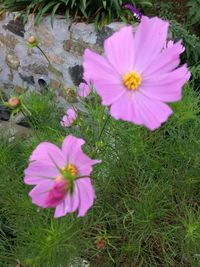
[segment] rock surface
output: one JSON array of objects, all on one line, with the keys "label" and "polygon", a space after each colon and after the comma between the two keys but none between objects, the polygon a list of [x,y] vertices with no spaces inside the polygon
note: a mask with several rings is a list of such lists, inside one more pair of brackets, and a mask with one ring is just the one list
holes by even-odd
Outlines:
[{"label": "rock surface", "polygon": [[[55,89],[61,92],[61,89],[71,88],[78,85],[82,80],[82,56],[85,48],[89,48],[99,53],[103,52],[102,46],[105,39],[125,24],[121,23],[113,23],[104,27],[101,31],[95,31],[93,24],[79,23],[72,23],[59,16],[56,17],[52,29],[50,16],[45,17],[37,28],[33,24],[33,16],[30,16],[29,21],[24,26],[22,19],[14,13],[4,15],[6,16],[0,22],[0,91],[3,90],[9,95],[13,88],[20,92],[29,89],[35,90],[40,88],[38,81],[41,77]],[[51,62],[53,67],[49,66],[48,62],[42,54],[37,48],[28,48],[26,40],[32,35],[38,36],[40,46]]]},{"label": "rock surface", "polygon": [[5,137],[9,137],[10,142],[11,141],[20,136],[24,136],[26,137],[30,134],[30,130],[27,128],[16,124],[14,123],[11,128],[9,122],[10,121],[1,121],[0,119],[0,137],[4,136]]}]

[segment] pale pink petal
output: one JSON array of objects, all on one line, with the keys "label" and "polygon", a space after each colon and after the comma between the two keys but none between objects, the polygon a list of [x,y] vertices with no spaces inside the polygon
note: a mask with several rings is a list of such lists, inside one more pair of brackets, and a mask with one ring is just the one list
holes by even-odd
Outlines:
[{"label": "pale pink petal", "polygon": [[84,55],[84,59],[83,63],[84,69],[84,79],[94,84],[95,89],[97,92],[101,97],[104,105],[109,105],[114,102],[114,101],[120,97],[124,90],[122,82],[122,76],[117,73],[105,58],[93,52],[88,49],[86,49]]},{"label": "pale pink petal", "polygon": [[174,45],[174,41],[173,40],[169,40],[166,45],[166,48],[168,48]]},{"label": "pale pink petal", "polygon": [[111,107],[110,112],[112,116],[116,119],[120,119],[132,122],[139,125],[142,125],[143,121],[141,119],[139,111],[137,105],[136,106],[135,92],[130,92],[128,91],[124,93],[123,96],[118,99]]},{"label": "pale pink petal", "polygon": [[45,181],[46,180],[51,180],[58,175],[59,172],[55,166],[49,165],[43,163],[39,163],[36,161],[31,163],[30,163],[27,169],[25,169],[24,174],[25,174],[24,181],[27,184],[34,185]]},{"label": "pale pink petal", "polygon": [[102,79],[103,80],[94,81],[94,85],[96,90],[101,97],[102,99],[102,105],[108,106],[109,105],[110,105],[119,99],[124,93],[126,89],[124,87],[122,83],[117,85],[118,84],[107,83]]},{"label": "pale pink petal", "polygon": [[68,213],[76,211],[78,209],[79,201],[79,192],[77,188],[76,184],[75,182],[74,188],[74,192],[71,194],[72,193],[68,192],[63,202],[58,205],[55,210],[54,217],[57,218],[64,216]]},{"label": "pale pink petal", "polygon": [[142,17],[141,22],[139,25],[137,30],[135,34],[135,55],[134,70],[139,71],[137,72],[142,73],[145,69],[147,65],[154,60],[159,53],[160,53],[164,46],[167,38],[167,35],[169,23],[158,18],[159,17],[150,18],[143,16]]},{"label": "pale pink petal", "polygon": [[142,86],[155,86],[159,84],[161,86],[169,84],[173,85],[175,83],[182,81],[182,80],[186,82],[187,81],[188,81],[191,75],[187,68],[186,64],[178,68],[171,72],[159,74],[155,73],[155,74],[148,77],[142,82]]},{"label": "pale pink petal", "polygon": [[120,75],[124,75],[127,72],[133,71],[134,55],[135,48],[133,34],[131,26],[127,26],[122,28],[117,32],[112,35],[112,36],[105,40],[104,44],[104,48],[106,55],[106,57],[112,66]]},{"label": "pale pink petal", "polygon": [[66,186],[68,186],[69,182],[63,179],[64,180],[57,180],[55,181],[53,186],[49,193],[48,193],[46,202],[49,208],[50,207],[54,207],[54,208],[58,205],[64,200],[66,193],[65,188],[66,190]]},{"label": "pale pink petal", "polygon": [[149,98],[138,92],[136,95],[136,104],[140,114],[140,116],[143,122],[143,125],[151,130],[154,130],[160,127],[162,123],[164,123],[172,113],[172,111],[170,107],[164,103],[160,102],[161,101],[152,100]]},{"label": "pale pink petal", "polygon": [[85,83],[80,83],[78,89],[78,95],[81,97],[85,98],[90,94],[91,90],[89,85]]},{"label": "pale pink petal", "polygon": [[174,102],[180,100],[182,96],[182,86],[183,86],[185,82],[183,81],[179,82],[177,82],[173,84],[159,85],[159,84],[154,86],[150,85],[150,86],[145,85],[140,87],[140,92],[142,93],[146,96],[152,99],[152,100],[156,100],[166,102]]},{"label": "pale pink petal", "polygon": [[66,162],[65,161],[64,156],[61,150],[55,145],[47,142],[42,142],[44,143],[39,144],[33,152],[30,158],[30,161],[36,161],[41,162],[47,165],[54,166],[56,165],[54,163],[60,167],[61,167],[65,166]]},{"label": "pale pink petal", "polygon": [[47,207],[47,202],[46,204],[47,197],[49,192],[53,186],[53,181],[52,181],[48,180],[50,181],[45,181],[35,186],[29,193],[29,195],[32,199],[32,203],[35,204],[40,207],[45,208]]},{"label": "pale pink petal", "polygon": [[69,116],[65,115],[61,118],[63,119],[60,121],[61,126],[64,127],[69,127],[71,123],[69,122],[68,117]]},{"label": "pale pink petal", "polygon": [[180,41],[176,43],[171,45],[167,48],[162,51],[156,58],[156,59],[151,62],[150,63],[148,67],[147,67],[142,75],[143,80],[144,79],[151,75],[156,74],[156,75],[166,73],[171,71],[175,69],[180,63],[180,54],[184,52],[184,49]]},{"label": "pale pink petal", "polygon": [[77,118],[77,114],[74,108],[69,108],[66,113],[67,113],[68,117],[73,120],[75,120]]},{"label": "pale pink petal", "polygon": [[58,218],[66,215],[67,213],[67,207],[64,200],[58,205],[57,206],[55,209],[54,218]]},{"label": "pale pink petal", "polygon": [[62,127],[68,127],[72,125],[74,121],[75,119],[76,121],[77,115],[76,110],[72,108],[69,108],[66,113],[66,115],[64,115],[61,121],[61,123],[60,121]]},{"label": "pale pink petal", "polygon": [[150,76],[144,80],[142,84],[139,89],[139,91],[148,97],[152,99],[153,99],[166,102],[172,102],[180,100],[182,96],[182,88],[189,78],[190,77],[190,73],[189,73],[187,68],[184,64],[183,66],[169,73],[162,74],[158,74],[154,76]]},{"label": "pale pink petal", "polygon": [[71,135],[69,135],[64,139],[62,147],[62,150],[65,155],[67,162],[74,164],[78,169],[86,165],[93,165],[97,163],[98,163],[102,162],[98,160],[93,160],[89,158],[86,154],[84,154],[81,147],[85,142],[83,139],[77,138]]},{"label": "pale pink petal", "polygon": [[80,179],[76,180],[76,182],[79,192],[79,202],[78,217],[84,216],[88,210],[89,209],[90,209],[93,204],[96,197],[95,194],[95,192],[91,183],[91,180],[88,178],[82,178],[84,179]]},{"label": "pale pink petal", "polygon": [[93,170],[92,165],[93,165],[97,163],[98,163],[102,162],[98,160],[92,160],[92,164],[81,165],[77,168],[78,172],[78,176],[82,176],[81,177],[85,176],[89,177],[92,172],[92,168]]}]

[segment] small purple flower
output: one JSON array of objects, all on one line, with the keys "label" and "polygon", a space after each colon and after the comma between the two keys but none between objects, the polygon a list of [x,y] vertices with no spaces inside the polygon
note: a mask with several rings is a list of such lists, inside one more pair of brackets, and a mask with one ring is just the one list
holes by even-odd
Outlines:
[{"label": "small purple flower", "polygon": [[75,109],[71,108],[70,108],[66,111],[66,115],[64,115],[60,123],[62,127],[70,127],[76,119],[77,118],[77,114]]},{"label": "small purple flower", "polygon": [[85,98],[90,94],[91,90],[89,85],[85,83],[84,84],[83,82],[79,84],[78,93],[79,96]]},{"label": "small purple flower", "polygon": [[134,6],[128,3],[126,5],[125,3],[122,7],[126,9],[129,9],[138,20],[141,20],[142,16],[142,15],[137,9],[133,7]]}]

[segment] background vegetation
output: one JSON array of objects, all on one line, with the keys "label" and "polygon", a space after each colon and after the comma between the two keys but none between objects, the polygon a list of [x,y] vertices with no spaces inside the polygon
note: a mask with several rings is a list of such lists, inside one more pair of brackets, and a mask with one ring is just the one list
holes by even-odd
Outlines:
[{"label": "background vegetation", "polygon": [[[62,129],[59,123],[64,111],[57,106],[53,90],[49,89],[48,94],[31,93],[25,97],[24,103],[29,111],[26,117],[30,132],[30,138],[20,137],[11,142],[0,133],[0,267],[12,267],[18,265],[17,267],[71,267],[70,263],[77,260],[77,267],[82,266],[79,259],[86,259],[94,267],[200,267],[200,117],[200,98],[199,94],[200,82],[200,61],[199,20],[194,18],[199,16],[198,1],[163,1],[144,1],[142,6],[139,2],[133,1],[139,9],[147,15],[157,15],[170,20],[172,37],[176,39],[183,39],[186,50],[182,58],[182,62],[188,62],[193,75],[189,83],[185,86],[183,100],[172,105],[175,114],[159,129],[152,133],[145,129],[125,122],[121,122],[110,119],[101,135],[107,116],[107,112],[99,103],[99,98],[93,93],[86,102],[81,102],[81,111],[76,125],[69,129]],[[94,168],[94,183],[97,193],[97,199],[94,206],[84,218],[77,219],[74,213],[60,219],[53,219],[53,209],[42,210],[31,204],[28,194],[31,188],[23,183],[23,170],[27,167],[29,157],[36,145],[45,140],[60,145],[64,137],[70,133],[81,137],[86,140],[85,150],[91,157],[103,159],[103,163]],[[10,0],[2,2],[2,7],[11,10],[22,10],[26,17],[30,11],[39,11],[37,23],[44,13],[52,12],[52,18],[56,12],[61,12],[66,4],[67,14],[79,19],[97,20],[100,26],[114,18],[119,19],[118,12],[122,1],[94,1],[70,1],[16,1]],[[135,18],[127,18],[127,13],[122,15],[131,23]]]},{"label": "background vegetation", "polygon": [[[22,266],[29,267],[65,267],[75,258],[83,258],[89,260],[94,267],[106,266],[152,266],[199,266],[200,222],[200,174],[200,122],[199,118],[200,106],[200,99],[199,94],[193,91],[192,82],[185,87],[183,100],[172,105],[174,110],[174,114],[165,125],[153,133],[143,128],[125,122],[121,122],[110,119],[101,137],[101,131],[107,118],[106,111],[99,103],[99,98],[93,94],[82,107],[85,111],[79,113],[79,119],[74,127],[65,131],[58,123],[63,111],[58,109],[51,92],[44,96],[35,93],[30,95],[26,100],[26,107],[33,114],[26,119],[31,122],[30,137],[17,139],[11,142],[1,136],[0,149],[0,172],[2,181],[0,185],[0,211],[1,215],[0,234],[0,261],[2,267],[13,266],[18,258]],[[94,183],[97,193],[97,199],[94,206],[84,218],[77,219],[75,214],[70,214],[60,219],[53,219],[53,209],[42,210],[31,204],[28,194],[31,187],[23,184],[23,170],[27,167],[29,157],[32,151],[41,141],[46,140],[60,145],[64,137],[70,133],[80,136],[86,140],[85,150],[91,157],[103,159],[103,163],[95,168],[94,175]],[[55,110],[51,115],[47,116],[48,110]]]},{"label": "background vegetation", "polygon": [[[43,16],[51,12],[52,21],[52,25],[56,13],[64,15],[67,19],[71,17],[75,20],[81,20],[94,21],[100,26],[104,25],[112,21],[117,18],[119,19],[126,20],[125,14],[126,16],[127,12],[122,9],[122,5],[128,1],[122,0],[66,0],[50,0],[52,1],[44,0],[7,0],[0,0],[0,7],[2,11],[6,10],[10,10],[15,11],[19,10],[23,13],[25,22],[31,12],[36,14],[35,22],[38,24]],[[152,6],[152,0],[131,0],[128,2],[141,9]]]}]

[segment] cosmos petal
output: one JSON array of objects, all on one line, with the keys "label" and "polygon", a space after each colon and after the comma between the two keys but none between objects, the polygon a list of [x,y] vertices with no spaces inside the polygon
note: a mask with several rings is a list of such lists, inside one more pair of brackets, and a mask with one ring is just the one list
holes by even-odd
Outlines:
[{"label": "cosmos petal", "polygon": [[93,204],[95,197],[96,199],[95,193],[93,187],[89,178],[82,178],[84,179],[79,179],[76,181],[79,192],[80,200],[78,213],[78,217],[84,216],[85,214],[88,210]]},{"label": "cosmos petal", "polygon": [[114,101],[120,97],[124,90],[122,80],[122,76],[117,73],[106,59],[99,55],[93,52],[88,49],[86,49],[84,55],[84,60],[83,64],[84,68],[84,79],[93,83],[95,89],[100,96],[101,96],[103,105],[109,105],[114,102]]},{"label": "cosmos petal", "polygon": [[47,165],[54,166],[56,165],[54,163],[60,167],[63,167],[65,163],[64,155],[63,154],[61,150],[55,145],[48,142],[42,142],[44,143],[40,143],[33,152],[30,158],[30,161],[38,161]]},{"label": "cosmos petal", "polygon": [[169,23],[165,21],[164,21],[157,17],[151,18],[145,17],[147,16],[142,16],[141,22],[139,25],[137,30],[135,34],[135,49],[136,53],[135,54],[134,69],[140,73],[142,73],[146,68],[149,64],[151,62],[157,57],[163,48],[166,42],[168,30]]},{"label": "cosmos petal", "polygon": [[133,68],[134,58],[134,39],[133,35],[132,28],[131,26],[121,28],[118,32],[116,32],[110,37],[105,40],[104,44],[104,48],[106,55],[106,57],[114,69],[122,76],[127,72],[129,72],[134,69]]},{"label": "cosmos petal", "polygon": [[136,96],[136,101],[140,116],[143,122],[143,125],[152,131],[160,127],[162,123],[164,123],[173,112],[172,111],[170,107],[164,103],[159,101],[153,100],[147,97],[140,93],[139,92]]},{"label": "cosmos petal", "polygon": [[74,191],[72,194],[69,191],[67,194],[64,200],[57,206],[55,210],[54,217],[57,218],[64,216],[68,213],[69,213],[73,212],[77,210],[79,205],[79,193],[76,185],[75,184]]},{"label": "cosmos petal", "polygon": [[53,186],[53,181],[45,181],[37,185],[30,191],[29,195],[32,199],[32,203],[35,204],[40,207],[45,208],[47,207],[47,202],[46,204],[47,197],[49,192]]}]

